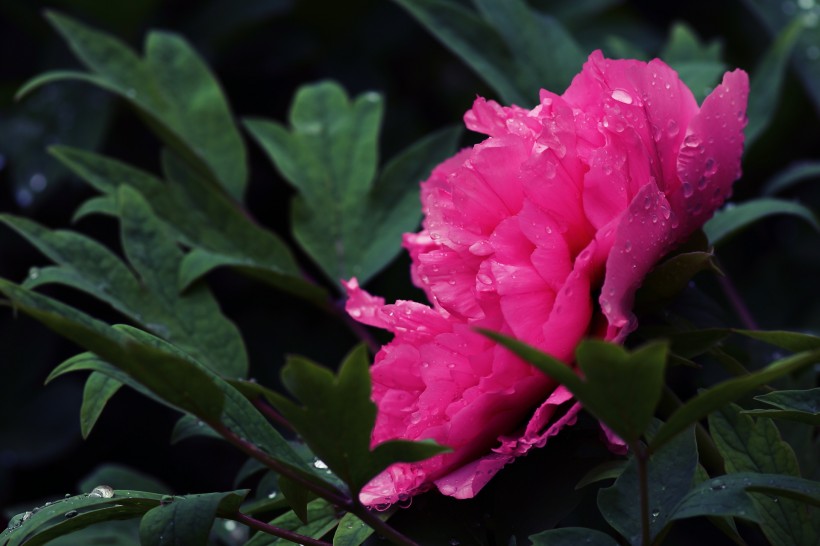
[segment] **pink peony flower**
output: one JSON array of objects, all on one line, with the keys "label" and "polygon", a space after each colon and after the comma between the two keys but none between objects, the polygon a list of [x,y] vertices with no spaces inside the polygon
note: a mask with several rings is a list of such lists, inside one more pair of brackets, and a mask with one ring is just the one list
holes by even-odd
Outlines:
[{"label": "pink peony flower", "polygon": [[[728,73],[699,108],[691,92],[663,61],[608,60],[596,50],[562,97],[542,89],[538,106],[530,110],[478,98],[465,117],[466,126],[489,137],[439,165],[422,185],[423,231],[405,236],[404,244],[412,259],[412,279],[426,294],[433,306],[407,301],[390,304],[361,290],[354,278],[347,282],[349,314],[360,322],[392,331],[396,337],[379,351],[372,368],[373,398],[379,408],[372,444],[391,439],[433,439],[454,451],[419,463],[393,465],[363,488],[360,499],[367,505],[388,505],[435,486],[444,494],[460,498],[473,497],[501,467],[575,422],[579,408],[565,388],[473,330],[478,326],[514,336],[570,364],[580,339],[590,336],[621,342],[637,325],[631,310],[635,293],[646,273],[667,253],[697,230],[730,195],[732,183],[739,177],[749,77],[741,69]],[[612,448],[624,449],[619,439],[605,430]]]}]

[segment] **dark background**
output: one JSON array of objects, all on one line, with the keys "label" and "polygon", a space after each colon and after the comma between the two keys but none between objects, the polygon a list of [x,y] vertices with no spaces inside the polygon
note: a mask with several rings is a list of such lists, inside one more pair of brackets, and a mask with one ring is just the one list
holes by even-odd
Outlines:
[{"label": "dark background", "polygon": [[[145,32],[155,27],[181,33],[198,49],[222,83],[236,115],[285,119],[292,94],[302,84],[332,77],[353,95],[375,89],[387,98],[380,154],[386,159],[433,130],[459,121],[476,95],[494,96],[478,77],[397,5],[383,0],[360,0],[138,1],[84,0],[53,2],[0,0],[0,211],[29,216],[50,227],[71,227],[71,213],[93,192],[64,173],[42,150],[55,142],[90,148],[156,172],[160,145],[129,109],[116,99],[80,83],[50,85],[17,104],[12,95],[23,82],[48,69],[78,67],[76,60],[40,14],[45,7],[57,9],[118,36],[139,50]],[[12,509],[74,491],[78,481],[103,462],[121,462],[156,476],[180,493],[229,489],[243,458],[222,442],[192,438],[169,448],[168,439],[177,415],[124,388],[113,398],[87,441],[80,438],[78,414],[84,377],[65,376],[43,388],[49,370],[79,350],[24,316],[0,308],[0,508]],[[720,249],[719,258],[761,327],[820,331],[820,257],[817,234],[796,220],[776,217],[756,225]],[[576,38],[590,51],[605,44],[607,35],[626,37],[652,55],[660,50],[674,21],[686,21],[704,41],[721,40],[727,65],[752,71],[771,41],[770,32],[741,1],[658,2],[646,1],[610,1],[594,18],[565,21]],[[291,298],[227,272],[217,272],[208,278],[227,315],[238,323],[248,346],[254,378],[273,386],[285,353],[300,353],[333,366],[356,341],[344,326]],[[743,179],[736,185],[735,201],[753,198],[767,180],[794,160],[820,158],[818,114],[795,74],[790,72],[770,130],[745,154]],[[248,208],[262,224],[286,236],[289,189],[255,146],[249,143],[251,180],[247,197]],[[0,276],[18,281],[47,261],[8,229],[0,228]],[[418,295],[408,282],[408,260],[403,256],[371,283],[372,291],[391,299]],[[73,291],[56,287],[45,291],[111,322],[123,320],[104,305]],[[116,224],[111,220],[87,218],[72,227],[116,247]],[[805,183],[785,194],[815,208],[820,202],[817,184]],[[716,294],[717,304],[729,322],[738,320]],[[562,2],[532,1],[547,11]]]}]

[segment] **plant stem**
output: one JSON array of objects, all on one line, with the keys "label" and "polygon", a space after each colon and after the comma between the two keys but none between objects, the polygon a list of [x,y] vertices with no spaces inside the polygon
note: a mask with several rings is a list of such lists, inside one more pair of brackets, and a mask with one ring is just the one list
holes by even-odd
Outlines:
[{"label": "plant stem", "polygon": [[641,542],[642,546],[650,546],[650,541],[651,535],[650,530],[649,507],[648,472],[648,461],[649,457],[645,445],[637,441],[634,445],[630,446],[635,454],[638,470],[640,501],[641,522],[642,538]]},{"label": "plant stem", "polygon": [[346,508],[380,535],[395,544],[401,546],[419,546],[416,542],[401,533],[381,519],[373,512],[361,504],[358,500],[354,500],[351,505]]},{"label": "plant stem", "polygon": [[734,309],[745,328],[752,330],[759,330],[758,325],[744,301],[729,277],[725,274],[717,276],[722,288],[730,303]]},{"label": "plant stem", "polygon": [[264,522],[251,517],[238,511],[231,519],[261,532],[291,541],[291,542],[308,546],[332,546],[330,543],[299,534]]},{"label": "plant stem", "polygon": [[301,485],[321,497],[338,506],[346,507],[353,503],[351,499],[343,493],[335,489],[329,489],[309,479],[299,472],[284,463],[273,458],[253,443],[240,437],[220,422],[209,422],[208,424],[218,433],[229,442],[251,457],[259,461],[267,467]]},{"label": "plant stem", "polygon": [[252,400],[253,405],[266,417],[271,421],[289,430],[293,430],[292,425],[269,404],[263,396],[260,396]]}]

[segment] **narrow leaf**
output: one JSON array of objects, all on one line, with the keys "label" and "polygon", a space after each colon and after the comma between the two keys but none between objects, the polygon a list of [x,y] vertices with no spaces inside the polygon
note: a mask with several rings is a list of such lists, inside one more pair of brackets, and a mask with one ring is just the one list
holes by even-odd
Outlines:
[{"label": "narrow leaf", "polygon": [[[276,527],[314,538],[321,538],[337,525],[338,521],[335,508],[322,499],[318,499],[309,503],[307,509],[307,517],[308,523],[304,523],[291,511],[273,520],[269,523]],[[263,533],[256,533],[244,546],[291,546],[292,542]]]},{"label": "narrow leaf", "polygon": [[340,520],[332,542],[333,546],[359,546],[374,533],[373,529],[368,526],[352,513],[347,513]]},{"label": "narrow leaf", "polygon": [[673,413],[658,431],[649,446],[650,452],[655,452],[677,434],[715,410],[741,397],[759,387],[787,374],[795,372],[806,366],[817,362],[820,358],[820,351],[816,350],[801,353],[776,361],[765,368],[745,376],[723,382],[707,390],[703,391],[685,403]]},{"label": "narrow leaf", "polygon": [[546,531],[530,536],[529,538],[533,546],[576,546],[580,544],[591,546],[617,546],[618,542],[610,536],[600,531],[592,529],[573,527],[562,528]]},{"label": "narrow leaf", "polygon": [[815,230],[820,231],[820,226],[813,212],[806,207],[794,202],[771,198],[760,198],[742,204],[725,208],[719,211],[705,224],[704,229],[711,244],[718,245],[735,233],[752,224],[771,215],[787,214],[803,219],[812,226]]},{"label": "narrow leaf", "polygon": [[763,195],[770,196],[790,188],[796,184],[805,181],[820,178],[820,161],[800,161],[792,164],[784,170],[775,175],[765,186],[763,190]]},{"label": "narrow leaf", "polygon": [[88,378],[84,388],[83,399],[80,412],[80,417],[81,431],[84,438],[87,438],[108,401],[119,389],[122,385],[122,383],[99,372],[93,372]]}]

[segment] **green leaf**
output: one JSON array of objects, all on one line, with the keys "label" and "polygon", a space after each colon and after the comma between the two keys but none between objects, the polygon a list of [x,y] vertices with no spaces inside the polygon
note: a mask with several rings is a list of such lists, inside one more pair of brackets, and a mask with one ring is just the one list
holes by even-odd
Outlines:
[{"label": "green leaf", "polygon": [[82,479],[78,486],[79,491],[90,492],[99,485],[108,485],[116,489],[125,489],[162,494],[170,494],[171,490],[167,485],[155,478],[125,465],[114,463],[106,463],[97,467]]},{"label": "green leaf", "polygon": [[[307,508],[308,518],[308,523],[304,523],[291,511],[271,521],[271,525],[303,535],[318,539],[326,534],[337,525],[338,521],[335,508],[322,499],[318,499],[309,503]],[[280,546],[292,545],[292,542],[263,533],[257,533],[244,546]]]},{"label": "green leaf", "polygon": [[374,533],[373,529],[360,520],[358,517],[351,513],[346,513],[340,520],[332,542],[333,546],[359,546]]},{"label": "green leaf", "polygon": [[591,546],[617,546],[618,542],[610,536],[602,532],[593,529],[574,527],[561,528],[545,531],[529,537],[533,546],[576,546],[580,544]]},{"label": "green leaf", "polygon": [[124,185],[118,192],[119,213],[121,224],[123,249],[129,261],[163,310],[162,322],[146,324],[147,328],[187,350],[201,361],[208,363],[213,370],[232,377],[246,375],[248,366],[245,347],[238,329],[222,314],[216,301],[206,286],[198,285],[181,296],[177,289],[177,276],[182,253],[170,235],[165,225],[156,217],[148,204],[137,191]]},{"label": "green leaf", "polygon": [[446,129],[422,140],[390,162],[376,180],[378,134],[382,116],[382,98],[376,93],[366,93],[351,101],[341,87],[331,81],[299,88],[291,108],[290,131],[280,124],[260,119],[248,119],[244,123],[283,176],[300,194],[293,200],[291,222],[295,238],[337,288],[340,280],[356,276],[363,284],[394,258],[399,251],[402,233],[416,228],[421,217],[417,183],[426,177],[434,166],[454,150],[460,129]]},{"label": "green leaf", "polygon": [[[650,522],[650,534],[653,539],[660,534],[676,506],[686,495],[692,484],[698,459],[693,427],[675,438],[661,450],[652,455],[647,464]],[[637,460],[634,455],[629,461],[626,468],[612,486],[598,491],[598,506],[605,519],[633,545],[640,544],[641,531],[640,491]]]},{"label": "green leaf", "polygon": [[546,14],[535,11],[523,0],[508,0],[504,2],[493,0],[472,0],[482,18],[496,29],[510,50],[514,62],[512,75],[519,88],[531,100],[519,106],[528,106],[534,103],[536,92],[542,88],[559,93],[568,87],[574,76],[579,73],[586,58],[580,47],[573,38],[556,19]]},{"label": "green leaf", "polygon": [[[194,172],[171,153],[163,154],[163,169],[169,182],[164,182],[145,172],[104,156],[66,147],[52,147],[49,152],[78,176],[107,196],[116,197],[119,186],[128,186],[138,190],[149,203],[154,212],[176,235],[179,242],[194,249],[182,261],[178,282],[183,289],[214,268],[226,265],[237,267],[262,280],[321,305],[326,301],[326,295],[322,289],[305,281],[291,252],[278,236],[254,223],[247,215],[210,183]],[[118,210],[114,201],[109,199],[101,203],[81,209],[76,214],[98,212],[116,215]]]},{"label": "green leaf", "polygon": [[760,370],[745,376],[725,381],[707,390],[703,391],[685,403],[671,415],[658,431],[649,446],[650,451],[654,452],[682,431],[717,409],[741,397],[759,387],[775,379],[797,371],[806,366],[818,362],[820,358],[820,350],[804,352],[779,360]]},{"label": "green leaf", "polygon": [[446,46],[456,54],[495,90],[504,102],[525,107],[535,104],[538,90],[544,88],[560,93],[567,87],[573,76],[579,72],[585,58],[577,43],[556,19],[532,9],[522,0],[495,2],[488,0],[473,0],[479,14],[451,0],[395,0]]},{"label": "green leaf", "polygon": [[524,106],[534,103],[538,89],[520,90],[511,74],[511,68],[514,64],[512,57],[497,31],[474,12],[451,0],[393,0],[406,10],[440,41],[463,60],[479,76],[497,92],[505,103]]},{"label": "green leaf", "polygon": [[[728,473],[751,472],[799,476],[798,462],[792,449],[781,437],[773,422],[765,418],[756,420],[742,413],[742,408],[733,403],[709,415],[709,426],[712,438],[724,459],[726,469]],[[813,517],[808,506],[790,499],[773,498],[763,494],[752,494],[751,498],[758,514],[761,527],[765,535],[774,546],[783,546],[795,544],[814,544],[820,540],[819,528],[813,526]]]},{"label": "green leaf", "polygon": [[752,74],[747,112],[749,122],[745,131],[746,137],[745,144],[748,150],[768,126],[773,116],[776,112],[790,56],[804,29],[803,21],[797,18],[778,35]]},{"label": "green leaf", "polygon": [[681,79],[692,91],[699,104],[717,84],[726,69],[726,65],[722,61],[722,48],[720,42],[715,41],[707,46],[702,44],[693,30],[687,24],[678,22],[673,26],[666,44],[658,56],[678,72]]},{"label": "green leaf", "polygon": [[[59,266],[33,270],[24,286],[31,288],[48,283],[61,283],[81,290],[107,303],[126,316],[162,337],[170,339],[215,371],[232,376],[244,376],[247,372],[247,358],[242,340],[236,327],[220,313],[218,305],[207,287],[202,286],[182,296],[176,292],[176,270],[170,271],[180,260],[181,254],[171,241],[165,241],[162,267],[155,270],[152,265],[142,269],[141,273],[147,273],[147,279],[139,279],[116,255],[94,240],[70,231],[51,231],[29,220],[8,215],[0,215],[0,220],[25,238]],[[133,191],[126,199],[126,205],[136,207],[128,213],[132,219],[140,212],[139,222],[145,221],[143,233],[152,235],[153,244],[158,244],[163,238],[162,230],[144,202]],[[168,290],[163,281],[169,282],[173,291]],[[166,278],[156,275],[165,270]],[[192,327],[192,319],[196,320],[196,328]],[[131,240],[125,246],[131,246]]]},{"label": "green leaf", "polygon": [[[14,306],[69,339],[91,351],[99,357],[122,371],[122,375],[108,374],[124,383],[132,382],[141,385],[138,390],[149,391],[153,397],[174,408],[195,415],[214,428],[221,427],[255,444],[266,453],[305,478],[320,484],[326,484],[325,480],[294,451],[287,442],[253,406],[243,395],[215,374],[172,345],[145,332],[126,326],[113,328],[51,298],[26,290],[0,278],[0,289],[11,301]],[[72,359],[65,368],[80,369],[84,366],[97,371],[108,371],[98,360],[90,359],[83,355],[83,359]]]},{"label": "green leaf", "polygon": [[820,161],[802,161],[793,163],[788,167],[773,177],[765,186],[763,190],[763,195],[770,196],[790,188],[800,182],[820,178]]},{"label": "green leaf", "polygon": [[166,32],[150,32],[146,39],[144,59],[140,59],[129,47],[108,34],[95,30],[57,12],[47,12],[47,18],[66,40],[75,54],[91,73],[61,71],[44,74],[24,85],[17,93],[20,97],[45,84],[66,79],[85,81],[117,94],[134,106],[160,138],[200,172],[219,182],[234,199],[241,199],[247,180],[246,151],[224,95],[214,76],[200,57],[182,37]]},{"label": "green leaf", "polygon": [[39,546],[47,543],[56,538],[104,521],[127,519],[138,517],[160,504],[162,495],[137,491],[121,490],[114,490],[111,498],[92,497],[85,494],[57,499],[23,514],[19,514],[11,519],[9,527],[0,533],[0,544],[7,546]]},{"label": "green leaf", "polygon": [[211,528],[217,515],[230,516],[237,512],[248,490],[221,493],[211,493],[173,497],[147,512],[140,521],[140,538],[142,546],[173,546],[177,545],[196,546],[207,546]]},{"label": "green leaf", "polygon": [[692,278],[698,273],[705,270],[719,271],[714,261],[714,254],[710,252],[688,252],[675,255],[652,269],[643,281],[640,288],[636,294],[635,305],[645,310],[649,308],[658,309],[672,300],[684,289]]},{"label": "green leaf", "polygon": [[801,218],[810,224],[815,230],[820,231],[820,227],[814,214],[811,210],[804,206],[794,202],[771,198],[760,198],[739,205],[727,207],[719,211],[703,226],[711,244],[716,245],[720,244],[730,236],[744,228],[766,217],[781,214],[787,214]]},{"label": "green leaf", "polygon": [[83,395],[83,400],[80,412],[80,421],[83,438],[87,438],[108,401],[119,389],[122,385],[122,383],[99,372],[92,372],[86,382]]},{"label": "green leaf", "polygon": [[282,372],[282,382],[302,406],[274,393],[271,401],[296,430],[324,465],[348,485],[354,495],[372,478],[395,462],[413,462],[425,459],[446,451],[443,447],[431,442],[387,441],[370,450],[370,439],[376,416],[376,407],[370,398],[371,388],[366,348],[359,346],[344,361],[336,377],[327,369],[301,357],[290,357]]},{"label": "green leaf", "polygon": [[581,342],[576,351],[576,359],[585,379],[578,377],[572,369],[562,362],[520,341],[486,330],[478,331],[503,345],[569,389],[588,411],[605,424],[628,443],[636,441],[643,434],[650,422],[661,393],[668,347],[665,342],[648,344],[629,354],[622,346],[596,340],[588,340]]},{"label": "green leaf", "polygon": [[279,490],[284,496],[292,510],[303,523],[308,523],[308,502],[314,499],[315,495],[310,492],[302,486],[283,476],[279,476],[278,481],[278,486]]},{"label": "green leaf", "polygon": [[181,417],[175,424],[171,432],[170,443],[175,444],[185,439],[193,437],[208,437],[222,440],[223,438],[216,431],[194,415],[186,414]]},{"label": "green leaf", "polygon": [[798,477],[776,474],[767,474],[743,472],[729,474],[700,483],[683,498],[669,520],[677,520],[700,516],[733,516],[760,523],[756,508],[747,492],[764,492],[786,498],[794,499],[820,507],[820,483]]},{"label": "green leaf", "polygon": [[623,460],[615,460],[602,463],[593,468],[585,474],[575,487],[576,491],[590,484],[609,479],[617,479],[625,469],[627,462]]},{"label": "green leaf", "polygon": [[820,388],[804,390],[778,391],[754,397],[757,400],[771,405],[780,409],[756,409],[743,411],[744,414],[756,417],[766,417],[796,421],[814,426],[820,426]]},{"label": "green leaf", "polygon": [[733,332],[785,349],[792,352],[797,352],[810,351],[820,349],[820,337],[808,334],[797,332],[772,330],[768,331],[750,330],[745,330],[735,329]]}]

